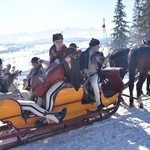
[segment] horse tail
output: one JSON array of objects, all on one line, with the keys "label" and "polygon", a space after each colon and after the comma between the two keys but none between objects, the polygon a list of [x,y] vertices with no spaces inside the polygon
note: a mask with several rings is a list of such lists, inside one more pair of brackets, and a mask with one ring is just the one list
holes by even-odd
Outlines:
[{"label": "horse tail", "polygon": [[129,89],[131,86],[131,90],[133,88],[134,84],[135,75],[136,69],[136,60],[137,50],[133,50],[131,53],[130,57],[129,58]]}]

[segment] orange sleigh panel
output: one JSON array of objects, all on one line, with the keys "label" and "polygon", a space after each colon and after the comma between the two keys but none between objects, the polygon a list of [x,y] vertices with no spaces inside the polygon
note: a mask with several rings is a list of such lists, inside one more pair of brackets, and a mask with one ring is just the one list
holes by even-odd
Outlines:
[{"label": "orange sleigh panel", "polygon": [[64,88],[59,91],[58,92],[55,96],[55,102],[54,106],[58,106],[63,104],[70,103],[77,101],[82,100],[83,96],[84,93],[82,88],[80,88],[77,92],[74,88],[70,87],[72,88]]},{"label": "orange sleigh panel", "polygon": [[81,101],[77,101],[75,102],[69,103],[58,106],[55,106],[52,111],[53,112],[57,112],[63,109],[63,108],[67,108],[67,113],[65,118],[63,119],[65,120],[77,117],[87,113],[87,110],[90,109],[97,109],[97,107],[96,103],[92,104],[81,104]]}]

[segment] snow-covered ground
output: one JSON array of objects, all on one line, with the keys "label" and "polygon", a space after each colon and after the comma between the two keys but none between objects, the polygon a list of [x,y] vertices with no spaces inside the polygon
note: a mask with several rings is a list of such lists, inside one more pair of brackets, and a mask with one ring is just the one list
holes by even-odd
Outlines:
[{"label": "snow-covered ground", "polygon": [[[15,148],[11,149],[14,150],[26,150],[30,149],[35,150],[63,150],[61,149],[68,150],[149,150],[150,148],[150,99],[147,97],[143,97],[144,109],[139,109],[136,100],[135,103],[136,107],[134,108],[129,108],[127,104],[128,104],[128,98],[124,96],[125,102],[126,103],[122,103],[115,115],[110,118],[105,120],[101,122],[97,122],[91,125],[90,125],[74,130],[61,134],[41,140]],[[124,93],[128,93],[128,89],[127,88],[124,92]]]},{"label": "snow-covered ground", "polygon": [[[139,109],[135,100],[136,108],[128,108],[128,98],[124,96],[125,102],[119,108],[115,115],[110,118],[105,120],[101,122],[97,122],[91,125],[90,125],[58,135],[41,140],[28,144],[11,149],[14,150],[26,150],[30,149],[35,150],[63,150],[61,149],[68,150],[150,150],[150,99],[146,97],[143,97],[144,109]],[[19,51],[15,51],[5,52],[3,51],[8,49],[8,47],[2,46],[3,54],[0,48],[1,57],[4,61],[4,65],[10,63],[16,66],[16,69],[23,70],[22,74],[19,78],[20,82],[24,78],[30,69],[30,59],[35,56],[48,59],[48,54],[49,44],[44,44],[42,45],[34,45],[34,47],[27,47],[23,48],[23,47],[19,48],[18,47]],[[88,47],[87,41],[86,43],[79,43],[80,48],[84,47]],[[122,92],[128,94],[128,88]],[[135,90],[133,95],[136,96]],[[104,53],[106,52],[104,49]]]}]

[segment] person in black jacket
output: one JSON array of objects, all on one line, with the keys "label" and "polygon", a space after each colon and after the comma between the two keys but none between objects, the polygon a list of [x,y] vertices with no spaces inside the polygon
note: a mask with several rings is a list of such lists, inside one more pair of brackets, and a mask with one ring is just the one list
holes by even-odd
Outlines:
[{"label": "person in black jacket", "polygon": [[[89,48],[88,48],[83,52],[82,53],[80,56],[80,66],[82,73],[86,75],[88,78],[89,82],[90,82],[93,89],[96,103],[98,107],[98,110],[102,110],[103,108],[103,104],[101,102],[100,93],[99,84],[98,82],[100,77],[100,81],[104,80],[105,78],[105,77],[102,72],[101,69],[103,63],[105,58],[102,52],[98,52],[100,46],[98,45],[100,45],[100,41],[97,39],[92,38],[89,44]],[[104,58],[104,59],[98,62],[98,61],[93,60],[93,55],[96,54],[96,53],[102,57],[100,58]]]}]

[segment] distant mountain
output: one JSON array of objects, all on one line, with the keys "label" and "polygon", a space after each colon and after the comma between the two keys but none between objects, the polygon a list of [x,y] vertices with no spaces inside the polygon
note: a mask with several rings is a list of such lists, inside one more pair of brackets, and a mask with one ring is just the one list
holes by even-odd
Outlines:
[{"label": "distant mountain", "polygon": [[[65,28],[63,29],[54,29],[46,31],[40,32],[28,33],[10,34],[4,35],[0,35],[0,44],[7,44],[20,43],[24,44],[22,43],[48,43],[52,42],[52,36],[53,34],[63,32],[65,42],[66,41],[70,40],[70,41],[74,39],[74,40],[79,41],[85,39],[89,39],[93,37],[96,38],[100,38],[102,39],[104,35],[103,34],[103,29],[89,28]],[[107,32],[108,33],[111,31]]]}]

